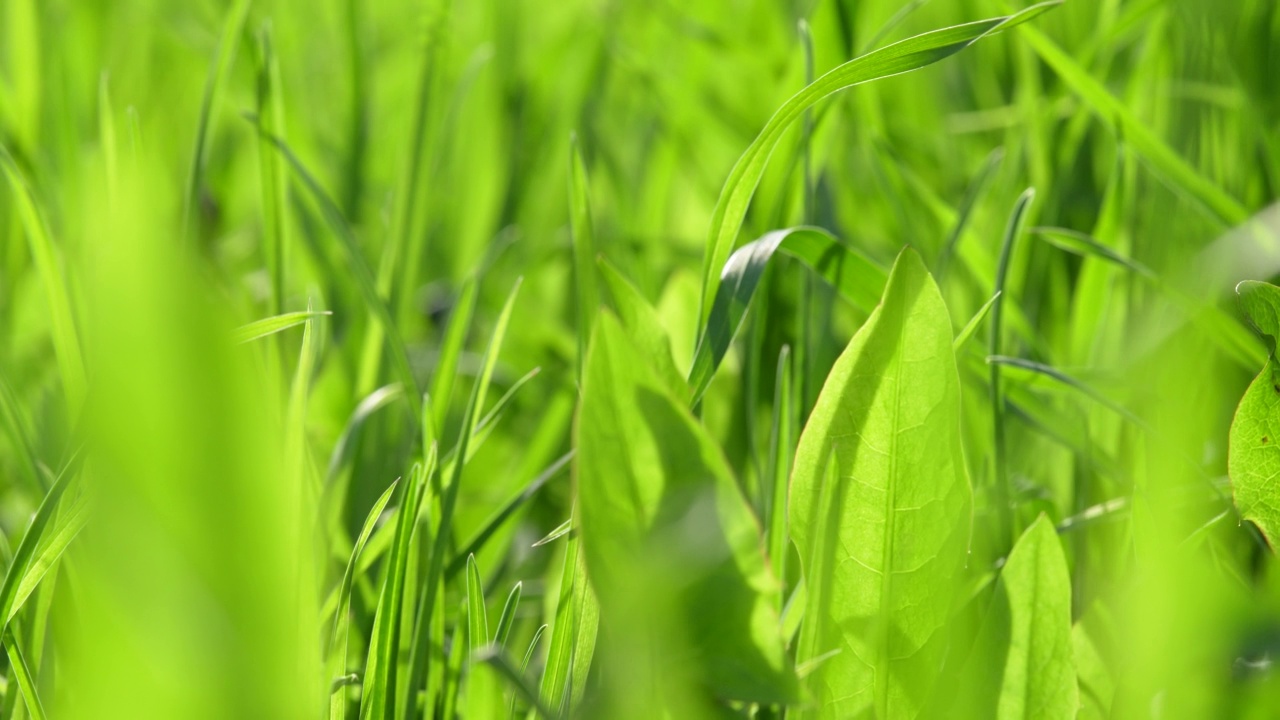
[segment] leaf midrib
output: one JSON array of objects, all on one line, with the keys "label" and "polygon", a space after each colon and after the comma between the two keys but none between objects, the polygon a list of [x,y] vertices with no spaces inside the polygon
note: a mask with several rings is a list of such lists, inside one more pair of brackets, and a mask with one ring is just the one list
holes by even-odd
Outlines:
[{"label": "leaf midrib", "polygon": [[[893,364],[893,408],[889,446],[889,469],[886,487],[884,537],[882,548],[880,608],[882,623],[880,630],[880,658],[877,669],[877,704],[882,705],[879,716],[887,719],[889,709],[888,688],[889,666],[892,661],[889,650],[890,635],[886,609],[891,598],[893,572],[891,566],[896,510],[895,499],[897,464],[897,446],[901,395],[902,359],[898,358]],[[897,348],[902,349],[905,336],[907,313],[899,313]]]}]

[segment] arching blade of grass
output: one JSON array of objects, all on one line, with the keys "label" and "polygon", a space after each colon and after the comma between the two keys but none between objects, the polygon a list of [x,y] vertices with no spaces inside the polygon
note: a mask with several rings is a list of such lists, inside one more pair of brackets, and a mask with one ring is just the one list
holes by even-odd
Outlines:
[{"label": "arching blade of grass", "polygon": [[[347,651],[350,626],[350,612],[351,592],[356,572],[357,561],[377,522],[399,483],[392,483],[375,503],[366,517],[345,570],[337,591],[337,605],[329,644],[328,679],[335,681],[346,674]],[[346,715],[347,695],[344,684],[333,688],[330,698],[329,713],[330,720],[343,720]]]},{"label": "arching blade of grass", "polygon": [[882,268],[820,228],[800,227],[774,231],[734,252],[725,263],[706,324],[697,345],[689,380],[695,405],[707,388],[738,330],[758,284],[770,261],[779,251],[801,260],[857,307],[869,312],[875,306],[884,287],[886,274]]},{"label": "arching blade of grass", "polygon": [[493,667],[501,677],[505,679],[525,701],[529,703],[534,708],[538,715],[548,720],[554,720],[562,716],[554,713],[542,703],[537,692],[524,676],[521,670],[517,670],[500,647],[493,646],[483,650],[477,654],[477,658]]},{"label": "arching blade of grass", "polygon": [[192,237],[191,216],[197,206],[207,153],[212,119],[221,102],[225,84],[233,66],[251,0],[236,0],[228,10],[214,57],[211,62],[205,84],[199,115],[183,212],[183,233],[188,240]]},{"label": "arching blade of grass", "polygon": [[309,319],[321,316],[332,315],[331,311],[296,311],[261,319],[236,328],[233,336],[235,341],[241,345],[282,331],[303,324]]},{"label": "arching blade of grass", "polygon": [[[269,147],[266,140],[259,137],[259,166],[263,208],[263,253],[271,287],[269,307],[272,313],[278,315],[284,313],[285,273],[289,263],[289,254],[285,171],[282,158]],[[285,138],[285,120],[279,64],[274,52],[272,25],[268,20],[260,31],[257,76],[257,111],[263,128],[268,135]]]},{"label": "arching blade of grass", "polygon": [[1104,122],[1116,126],[1123,134],[1126,141],[1173,189],[1202,204],[1225,226],[1232,227],[1242,224],[1249,218],[1249,212],[1243,204],[1202,175],[1140,121],[1129,109],[1047,36],[1032,28],[1024,27],[1021,35],[1040,56],[1076,94],[1084,100]]},{"label": "arching blade of grass", "polygon": [[89,519],[88,502],[80,498],[71,508],[60,514],[57,523],[46,541],[42,542],[24,574],[7,618],[2,618],[6,623],[11,621],[22,608],[28,598],[36,589],[70,544],[74,541]]},{"label": "arching blade of grass", "polygon": [[433,418],[436,432],[445,432],[444,424],[447,418],[454,384],[457,376],[458,360],[463,348],[476,306],[477,286],[474,277],[469,277],[463,284],[457,300],[454,305],[441,346],[430,388],[433,405]]},{"label": "arching blade of grass", "polygon": [[966,324],[956,336],[953,342],[953,350],[958,352],[974,334],[984,318],[985,318],[1002,293],[998,292],[984,304]]},{"label": "arching blade of grass", "polygon": [[1157,274],[1145,265],[1103,244],[1088,234],[1066,228],[1037,226],[1028,228],[1028,232],[1037,236],[1045,242],[1066,252],[1085,257],[1097,257],[1125,268],[1149,280],[1157,280]]},{"label": "arching blade of grass", "polygon": [[[520,668],[521,675],[527,673],[529,665],[537,649],[538,644],[541,638],[548,626],[544,624],[539,626],[535,632],[523,657]],[[512,720],[516,718],[517,701],[519,693],[513,693],[509,706],[508,717]]]},{"label": "arching blade of grass", "polygon": [[49,309],[49,324],[68,409],[73,415],[79,408],[85,394],[86,384],[83,360],[72,310],[72,300],[48,223],[33,189],[6,148],[0,143],[0,166],[14,190],[12,197],[16,205],[17,214],[27,238],[31,254],[44,287]]},{"label": "arching blade of grass", "polygon": [[737,162],[723,188],[712,219],[705,252],[700,317],[701,324],[706,325],[719,285],[718,269],[724,266],[734,248],[752,196],[761,178],[770,155],[788,127],[808,109],[824,98],[848,87],[922,68],[959,52],[983,37],[1027,22],[1060,2],[1052,0],[1026,8],[1012,15],[974,22],[928,32],[893,44],[840,65],[817,79],[783,104]]},{"label": "arching blade of grass", "polygon": [[599,304],[595,263],[596,251],[588,188],[588,179],[576,133],[571,140],[569,183],[569,201],[574,260],[574,268],[577,297],[578,375],[580,380],[585,358],[587,340],[591,331],[591,324]]},{"label": "arching blade of grass", "polygon": [[[27,709],[33,720],[46,720],[47,716],[37,692],[35,680],[19,645],[18,640],[11,630],[7,629],[3,631],[3,644],[13,672]],[[10,687],[9,692],[14,691]]]},{"label": "arching blade of grass", "polygon": [[336,205],[284,141],[276,136],[267,135],[265,129],[257,120],[253,119],[259,130],[283,155],[305,186],[330,228],[339,239],[348,263],[348,267],[356,282],[368,311],[381,326],[386,339],[392,349],[392,360],[405,391],[415,423],[422,418],[422,397],[408,358],[407,350],[386,304],[377,289],[375,280],[365,261],[357,239]]}]

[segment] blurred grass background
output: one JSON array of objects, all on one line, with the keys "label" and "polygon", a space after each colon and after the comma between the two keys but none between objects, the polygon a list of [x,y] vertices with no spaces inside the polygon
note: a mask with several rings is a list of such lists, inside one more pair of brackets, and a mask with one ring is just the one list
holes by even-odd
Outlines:
[{"label": "blurred grass background", "polygon": [[[466,465],[446,541],[449,563],[503,505],[551,467],[551,479],[476,552],[493,615],[513,583],[524,582],[510,643],[518,659],[540,625],[555,618],[566,541],[530,546],[571,517],[571,480],[555,462],[570,450],[580,348],[567,191],[571,136],[584,156],[596,248],[654,303],[681,370],[693,357],[706,229],[725,176],[773,111],[814,76],[881,45],[930,29],[1005,14],[1018,5],[1000,0],[560,0],[183,1],[3,0],[0,16],[0,134],[7,185],[0,197],[0,523],[14,546],[64,465],[94,502],[93,521],[10,622],[50,714],[102,717],[312,717],[323,710],[332,598],[366,515],[386,489],[440,442],[440,460],[470,426],[464,412],[511,289],[522,277],[481,414],[502,408]],[[776,150],[746,220],[742,241],[794,224],[818,224],[884,267],[909,243],[937,275],[958,329],[993,295],[1001,237],[1016,197],[1029,185],[1037,192],[1009,267],[1002,353],[1065,372],[1141,422],[1042,372],[1008,366],[1008,463],[1019,527],[1048,512],[1068,547],[1079,636],[1100,658],[1083,711],[1098,717],[1271,717],[1280,700],[1270,664],[1280,642],[1280,593],[1271,552],[1232,512],[1225,472],[1226,431],[1238,397],[1268,355],[1229,301],[1235,282],[1280,273],[1274,200],[1280,192],[1280,12],[1273,0],[1072,0],[1025,27],[993,37],[934,67],[856,88],[825,101]],[[752,499],[765,488],[777,357],[784,344],[796,354],[795,423],[810,409],[829,367],[865,315],[787,260],[768,273],[747,325],[705,398],[701,415]],[[1009,550],[994,509],[987,367],[977,341],[960,352],[968,461],[977,496],[971,566],[978,575]],[[342,670],[363,675],[391,531],[354,580],[350,658]],[[263,317],[308,310],[331,312],[266,339],[235,346],[231,330]],[[1098,255],[1064,253],[1039,226],[1083,232],[1156,279]],[[442,628],[456,643],[464,574],[450,570],[439,597]],[[9,671],[3,717],[30,714]],[[446,711],[446,679],[430,675],[426,710]],[[439,673],[451,645],[432,633],[434,668]],[[450,319],[462,317],[456,350],[446,341]],[[427,568],[429,533],[409,566]],[[401,633],[414,637],[412,589]],[[536,678],[547,650],[537,649],[528,670]],[[423,517],[441,522],[431,493]]]}]

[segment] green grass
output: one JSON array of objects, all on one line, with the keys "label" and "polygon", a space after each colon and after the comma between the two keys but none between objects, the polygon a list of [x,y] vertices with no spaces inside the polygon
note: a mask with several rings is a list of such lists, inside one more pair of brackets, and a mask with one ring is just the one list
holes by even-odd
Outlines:
[{"label": "green grass", "polygon": [[1274,346],[1280,334],[1280,100],[1280,9],[1273,0],[813,0],[318,1],[12,0],[0,6],[0,610],[0,720],[31,718],[758,718],[1266,718],[1280,706],[1280,574],[1271,542],[1280,530],[1280,383]]}]

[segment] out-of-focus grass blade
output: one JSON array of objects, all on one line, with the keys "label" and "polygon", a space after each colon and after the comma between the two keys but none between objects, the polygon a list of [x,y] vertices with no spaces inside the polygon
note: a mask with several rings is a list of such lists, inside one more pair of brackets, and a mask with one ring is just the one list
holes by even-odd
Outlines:
[{"label": "out-of-focus grass blade", "polygon": [[578,375],[580,380],[584,362],[587,341],[591,330],[591,324],[599,304],[595,263],[596,251],[590,205],[588,179],[576,133],[571,139],[569,186],[570,222],[573,246],[575,279],[577,290]]},{"label": "out-of-focus grass blade", "polygon": [[403,612],[404,586],[412,539],[416,525],[426,479],[423,466],[415,465],[410,474],[408,482],[403,485],[403,497],[397,516],[396,533],[380,596],[364,675],[361,714],[362,720],[380,719],[386,715],[396,696],[396,658]]},{"label": "out-of-focus grass blade", "polygon": [[[29,668],[19,645],[18,640],[11,630],[5,629],[3,636],[3,644],[23,699],[33,720],[46,720],[47,716],[37,692],[35,680]],[[14,692],[11,687],[8,692]]]},{"label": "out-of-focus grass blade", "polygon": [[183,231],[189,240],[191,231],[191,216],[197,206],[208,146],[212,116],[220,104],[225,83],[233,66],[251,0],[236,0],[227,13],[214,57],[209,67],[203,94],[194,144],[193,155],[184,203],[183,220]]},{"label": "out-of-focus grass blade", "polygon": [[469,556],[467,562],[467,580],[466,584],[468,612],[468,632],[469,646],[473,654],[489,644],[487,612],[485,606],[483,585],[474,556]]},{"label": "out-of-focus grass blade", "polygon": [[106,184],[109,201],[114,203],[119,179],[118,174],[118,142],[113,108],[110,97],[109,78],[108,74],[104,69],[99,79],[98,107],[99,141],[103,153]]},{"label": "out-of-focus grass blade", "polygon": [[422,416],[422,397],[408,358],[407,350],[386,304],[377,289],[373,275],[365,261],[357,239],[337,206],[289,147],[281,138],[267,134],[265,129],[257,118],[250,118],[284,157],[301,180],[319,209],[326,222],[340,241],[350,270],[362,295],[367,310],[381,325],[387,341],[391,346],[393,363],[396,368],[399,379],[405,389],[415,421],[419,421]]},{"label": "out-of-focus grass blade", "polygon": [[[338,601],[329,647],[328,677],[335,681],[346,674],[347,649],[350,625],[349,608],[358,559],[377,522],[399,483],[392,483],[372,507],[365,520],[338,589]],[[330,697],[330,720],[344,720],[346,713],[346,697],[345,686],[335,686]]]},{"label": "out-of-focus grass blade", "polygon": [[18,400],[8,383],[0,376],[0,414],[3,414],[5,424],[11,441],[19,456],[19,463],[22,469],[21,477],[32,497],[42,497],[45,491],[45,483],[41,472],[39,459],[36,454],[28,427],[25,423]]},{"label": "out-of-focus grass blade", "polygon": [[31,566],[31,562],[45,531],[57,510],[61,499],[77,472],[80,458],[78,454],[65,467],[42,501],[15,551],[0,587],[0,618],[6,618],[4,623],[6,627],[15,607],[21,584]]},{"label": "out-of-focus grass blade", "polygon": [[1143,420],[1118,403],[1112,400],[1088,384],[1057,369],[1044,364],[1020,358],[996,355],[987,357],[987,362],[993,365],[1004,365],[1018,368],[1049,377],[1081,392],[1096,402],[1141,428],[1149,427]]},{"label": "out-of-focus grass blade", "polygon": [[241,345],[282,331],[303,324],[309,319],[321,316],[332,315],[331,311],[296,311],[282,314],[254,321],[236,328],[234,332],[234,340]]},{"label": "out-of-focus grass blade", "polygon": [[989,154],[978,174],[969,186],[957,211],[956,219],[936,263],[935,274],[939,283],[943,282],[949,269],[950,264],[975,206],[1004,157],[1003,147],[998,147]]},{"label": "out-of-focus grass blade", "polygon": [[0,166],[13,188],[13,196],[18,216],[27,237],[29,248],[45,289],[53,344],[62,380],[68,408],[73,414],[77,411],[84,396],[86,385],[84,365],[72,311],[72,303],[67,283],[59,264],[58,253],[44,213],[33,189],[6,148],[0,143]]},{"label": "out-of-focus grass blade", "polygon": [[493,640],[499,647],[505,648],[511,630],[514,624],[516,611],[518,607],[522,592],[522,583],[517,582],[510,592],[501,613]]},{"label": "out-of-focus grass blade", "polygon": [[545,706],[540,699],[537,692],[520,671],[515,668],[501,648],[496,646],[492,646],[484,649],[476,654],[477,659],[490,665],[512,686],[515,691],[531,705],[540,716],[549,720],[554,720],[560,716],[554,713]]},{"label": "out-of-focus grass blade", "polygon": [[823,75],[786,101],[775,113],[733,168],[722,190],[713,215],[706,246],[700,316],[701,324],[706,325],[720,282],[717,272],[727,261],[736,243],[751,198],[764,172],[769,156],[788,128],[806,110],[824,98],[843,89],[874,80],[919,69],[959,52],[985,36],[1022,24],[1058,4],[1061,0],[1053,0],[1026,8],[1012,15],[983,20],[928,32],[890,45],[847,62]]},{"label": "out-of-focus grass blade", "polygon": [[345,465],[365,423],[374,413],[392,403],[402,395],[402,388],[398,383],[380,388],[364,398],[357,406],[339,438],[331,455],[326,474],[326,482],[331,481]]},{"label": "out-of-focus grass blade", "polygon": [[[278,315],[284,311],[285,276],[289,255],[285,170],[282,158],[269,147],[266,140],[259,137],[259,165],[262,197],[264,236],[263,253],[271,287],[270,304],[271,312]],[[274,52],[272,24],[267,20],[260,31],[257,76],[257,111],[264,130],[271,136],[285,138],[285,120],[279,64]]]},{"label": "out-of-focus grass blade", "polygon": [[956,336],[953,342],[953,350],[958,352],[964,345],[974,334],[982,321],[987,315],[1002,293],[998,292],[984,304],[966,324]]},{"label": "out-of-focus grass blade", "polygon": [[1088,234],[1066,228],[1037,226],[1029,228],[1028,232],[1039,237],[1044,241],[1064,251],[1084,257],[1097,257],[1123,267],[1147,279],[1156,280],[1157,274],[1145,265],[1104,245]]},{"label": "out-of-focus grass blade", "polygon": [[1249,212],[1245,206],[1214,183],[1201,175],[1153,132],[1140,122],[1129,108],[1114,96],[1070,56],[1045,35],[1030,27],[1024,27],[1021,34],[1041,57],[1075,93],[1085,101],[1104,122],[1115,125],[1123,134],[1126,141],[1172,188],[1199,202],[1227,227],[1239,226],[1249,218]]},{"label": "out-of-focus grass blade", "polygon": [[463,284],[449,320],[438,358],[430,390],[433,401],[433,420],[437,432],[445,432],[444,425],[447,418],[451,395],[457,375],[458,362],[476,306],[476,281],[469,277]]},{"label": "out-of-focus grass blade", "polygon": [[[1006,467],[1006,446],[1004,422],[1005,417],[1004,396],[1001,390],[1000,364],[994,363],[989,366],[989,397],[992,408],[994,442],[993,446],[995,499],[999,521],[1001,525],[998,537],[1007,538],[1011,546],[1016,540],[1019,531],[1015,528],[1011,503],[1012,493]],[[1021,233],[1026,213],[1035,196],[1034,189],[1028,188],[1017,200],[1006,227],[997,267],[988,339],[988,355],[1000,355],[1003,339],[1003,307],[1005,299],[1004,291],[1010,261],[1015,241]]]},{"label": "out-of-focus grass blade", "polygon": [[881,267],[846,245],[821,228],[799,227],[771,232],[734,252],[725,264],[706,323],[698,342],[689,379],[695,404],[709,385],[733,338],[738,331],[755,290],[769,262],[779,250],[806,263],[853,304],[866,311],[875,308],[888,276]]},{"label": "out-of-focus grass blade", "polygon": [[557,476],[569,464],[573,457],[573,451],[571,450],[559,458],[550,466],[536,477],[519,493],[511,499],[490,518],[450,563],[445,572],[445,579],[450,580],[464,565],[468,556],[479,552],[500,527],[506,522],[549,481]]},{"label": "out-of-focus grass blade", "polygon": [[34,558],[30,563],[21,580],[12,606],[7,617],[3,619],[5,623],[11,622],[14,616],[19,612],[30,595],[38,586],[66,549],[75,539],[88,521],[89,515],[87,502],[81,498],[69,510],[60,514],[57,522],[47,541],[41,543]]}]

